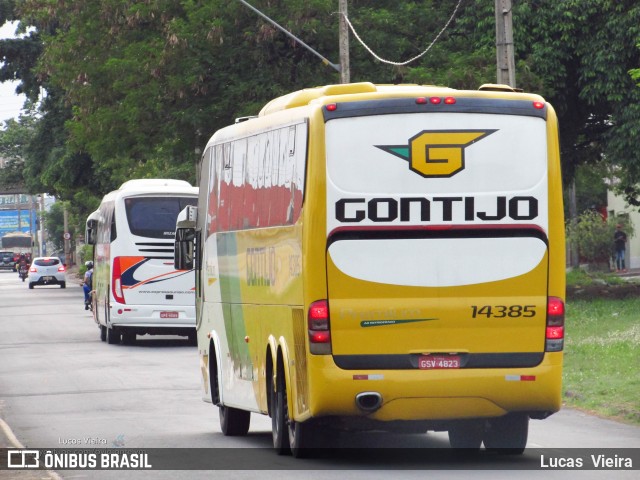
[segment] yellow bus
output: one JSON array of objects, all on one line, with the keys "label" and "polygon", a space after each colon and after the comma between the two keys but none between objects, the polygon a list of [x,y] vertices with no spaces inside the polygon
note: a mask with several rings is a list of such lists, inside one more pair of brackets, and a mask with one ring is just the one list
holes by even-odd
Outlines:
[{"label": "yellow bus", "polygon": [[521,93],[502,85],[485,85],[473,92],[440,87],[359,83],[304,89],[270,101],[256,117],[240,119],[212,135],[201,159],[198,206],[185,209],[177,219],[176,268],[196,268],[196,322],[204,401],[217,405],[224,435],[245,435],[253,412],[271,416],[274,448],[300,456],[330,430],[447,431],[452,447],[520,452],[526,448],[529,419],[543,419],[560,409],[564,327],[564,230],[557,118],[552,107],[539,95]]}]

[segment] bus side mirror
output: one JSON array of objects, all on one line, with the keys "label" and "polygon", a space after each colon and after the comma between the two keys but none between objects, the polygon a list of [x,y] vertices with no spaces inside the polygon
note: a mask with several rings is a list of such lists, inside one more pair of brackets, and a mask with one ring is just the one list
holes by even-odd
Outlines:
[{"label": "bus side mirror", "polygon": [[178,270],[190,270],[194,268],[195,237],[196,237],[194,228],[177,228],[176,230],[174,250],[174,267]]},{"label": "bus side mirror", "polygon": [[97,220],[91,219],[86,222],[85,237],[85,243],[89,245],[96,245],[96,240],[97,224],[98,224]]},{"label": "bus side mirror", "polygon": [[85,243],[89,245],[95,245],[95,230],[93,229],[87,228],[85,234]]}]

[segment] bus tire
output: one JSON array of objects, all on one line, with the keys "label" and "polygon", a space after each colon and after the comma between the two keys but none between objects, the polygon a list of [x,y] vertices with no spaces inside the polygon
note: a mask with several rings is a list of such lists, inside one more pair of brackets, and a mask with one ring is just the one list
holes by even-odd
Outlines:
[{"label": "bus tire", "polygon": [[104,342],[106,341],[107,337],[107,328],[104,326],[101,325],[99,326],[100,330],[100,340]]},{"label": "bus tire", "polygon": [[480,420],[472,420],[468,421],[457,422],[448,429],[449,442],[452,448],[456,449],[479,450],[482,443],[485,427],[485,422]]},{"label": "bus tire", "polygon": [[250,412],[230,407],[220,405],[219,408],[220,425],[223,435],[228,436],[243,436],[248,433],[250,424]]},{"label": "bus tire", "polygon": [[275,379],[272,378],[273,385],[270,391],[272,411],[272,436],[274,448],[279,455],[288,454],[290,449],[288,434],[288,413],[286,387],[286,383],[284,379],[284,371],[279,360],[278,365],[278,371]]},{"label": "bus tire", "polygon": [[527,444],[529,418],[527,414],[519,413],[512,413],[504,416],[490,419],[486,430],[484,434],[484,444],[487,449],[503,454],[508,454],[517,455],[523,453]]},{"label": "bus tire", "polygon": [[107,328],[106,339],[108,344],[119,344],[121,340],[121,333],[114,327],[110,328],[106,327]]}]

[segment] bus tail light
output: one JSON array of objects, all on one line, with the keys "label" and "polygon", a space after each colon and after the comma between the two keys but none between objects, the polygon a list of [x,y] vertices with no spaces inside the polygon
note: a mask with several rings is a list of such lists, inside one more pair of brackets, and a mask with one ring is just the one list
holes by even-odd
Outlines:
[{"label": "bus tail light", "polygon": [[115,257],[113,262],[112,275],[112,293],[116,302],[123,304],[126,303],[124,298],[121,279],[122,273],[120,262],[120,257]]},{"label": "bus tail light", "polygon": [[546,338],[545,347],[545,351],[550,352],[557,352],[563,350],[564,342],[564,328],[565,306],[563,300],[557,297],[549,297],[547,307]]},{"label": "bus tail light", "polygon": [[327,300],[318,300],[311,304],[308,311],[308,329],[310,353],[315,354],[331,354],[331,340],[329,318],[329,308]]}]

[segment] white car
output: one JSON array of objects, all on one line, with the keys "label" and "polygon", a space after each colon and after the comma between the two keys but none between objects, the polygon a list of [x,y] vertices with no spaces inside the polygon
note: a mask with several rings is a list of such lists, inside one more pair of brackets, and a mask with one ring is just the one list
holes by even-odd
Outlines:
[{"label": "white car", "polygon": [[66,267],[58,257],[35,257],[29,269],[28,281],[29,288],[33,289],[35,285],[60,285],[61,288],[66,288]]}]

